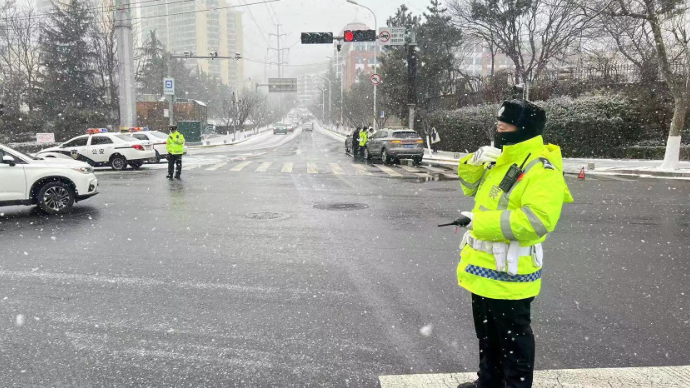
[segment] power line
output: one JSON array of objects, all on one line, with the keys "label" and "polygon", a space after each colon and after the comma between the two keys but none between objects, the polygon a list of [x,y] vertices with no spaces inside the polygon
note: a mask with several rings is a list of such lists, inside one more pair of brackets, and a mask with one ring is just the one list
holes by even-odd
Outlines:
[{"label": "power line", "polygon": [[[270,44],[268,40],[265,35],[266,33],[259,25],[252,12],[251,9],[248,9],[249,14],[254,23],[257,27],[261,33],[261,37],[263,38],[267,45],[271,45]],[[243,0],[242,3],[245,3]],[[266,6],[265,2],[264,5]]]},{"label": "power line", "polygon": [[[326,65],[330,63],[330,61],[326,61],[324,62],[320,62],[304,64],[297,64],[293,65],[285,64],[282,66],[289,67],[304,67],[309,66]],[[243,57],[244,60],[257,63],[263,64],[267,64],[269,65],[277,63],[275,62],[266,62],[252,59],[245,57]]]}]

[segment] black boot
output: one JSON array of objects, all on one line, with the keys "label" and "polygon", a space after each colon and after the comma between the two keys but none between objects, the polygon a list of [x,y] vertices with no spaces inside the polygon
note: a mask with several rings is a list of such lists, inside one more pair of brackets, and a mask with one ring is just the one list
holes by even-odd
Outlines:
[{"label": "black boot", "polygon": [[169,175],[167,175],[166,178],[172,180],[173,178],[173,176]]}]

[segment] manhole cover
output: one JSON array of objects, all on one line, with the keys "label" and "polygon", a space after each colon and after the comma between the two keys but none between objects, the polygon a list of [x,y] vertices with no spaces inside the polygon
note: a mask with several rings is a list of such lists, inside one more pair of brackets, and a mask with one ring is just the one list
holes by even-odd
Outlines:
[{"label": "manhole cover", "polygon": [[365,204],[361,203],[323,203],[314,205],[314,208],[322,210],[334,210],[341,211],[356,210],[360,210],[368,208],[369,206]]},{"label": "manhole cover", "polygon": [[455,188],[451,188],[442,187],[438,188],[432,188],[428,189],[429,191],[444,192],[448,192],[457,191],[459,190]]},{"label": "manhole cover", "polygon": [[253,213],[249,213],[244,217],[252,220],[275,220],[280,219],[287,218],[287,216],[283,214],[275,212],[257,212]]}]

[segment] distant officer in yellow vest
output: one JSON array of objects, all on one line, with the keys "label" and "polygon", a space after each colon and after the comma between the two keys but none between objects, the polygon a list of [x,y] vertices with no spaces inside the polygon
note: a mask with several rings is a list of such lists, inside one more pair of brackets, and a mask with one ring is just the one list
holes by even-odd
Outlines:
[{"label": "distant officer in yellow vest", "polygon": [[362,157],[364,158],[365,152],[366,151],[364,151],[367,146],[368,138],[367,130],[366,128],[362,128],[359,133],[359,148],[362,153]]},{"label": "distant officer in yellow vest", "polygon": [[544,257],[542,245],[548,233],[553,231],[560,217],[563,204],[573,201],[563,176],[560,148],[554,145],[544,145],[542,134],[546,120],[545,110],[527,101],[513,100],[504,102],[498,113],[498,129],[495,135],[494,147],[483,147],[460,161],[458,172],[464,195],[476,197],[473,212],[463,212],[463,218],[455,222],[468,229],[461,243],[461,260],[457,268],[458,285],[471,292],[475,330],[479,340],[480,362],[477,382],[460,384],[459,388],[526,388],[532,386],[535,354],[535,342],[531,326],[531,303],[540,291]]},{"label": "distant officer in yellow vest", "polygon": [[[173,172],[175,179],[181,179],[182,161],[182,156],[184,152],[184,148],[185,140],[183,135],[179,133],[176,126],[169,126],[170,133],[166,141],[166,149],[168,153],[167,157],[168,163],[168,172],[167,179],[173,179]],[[177,170],[175,173],[175,166]]]}]

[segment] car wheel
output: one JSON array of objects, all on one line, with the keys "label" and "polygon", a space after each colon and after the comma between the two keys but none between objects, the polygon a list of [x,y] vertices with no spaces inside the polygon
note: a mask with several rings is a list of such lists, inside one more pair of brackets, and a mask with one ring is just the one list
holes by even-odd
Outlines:
[{"label": "car wheel", "polygon": [[422,161],[422,158],[420,157],[415,157],[414,159],[413,157],[413,162],[415,166],[417,166],[421,165]]},{"label": "car wheel", "polygon": [[384,147],[381,152],[381,158],[383,163],[386,164],[386,165],[391,163],[391,161],[390,157],[387,153],[386,149]]},{"label": "car wheel", "polygon": [[68,212],[74,204],[75,198],[74,192],[70,186],[62,182],[54,181],[46,184],[39,190],[37,198],[37,203],[39,207],[43,212],[54,215]]},{"label": "car wheel", "polygon": [[138,170],[142,167],[143,163],[143,161],[132,161],[134,162],[129,162],[129,164],[134,170]]},{"label": "car wheel", "polygon": [[121,171],[126,169],[127,165],[127,161],[125,157],[120,155],[116,155],[118,156],[114,156],[111,160],[111,169]]}]

